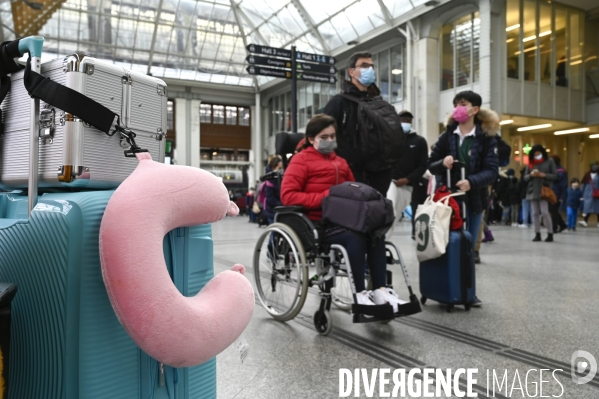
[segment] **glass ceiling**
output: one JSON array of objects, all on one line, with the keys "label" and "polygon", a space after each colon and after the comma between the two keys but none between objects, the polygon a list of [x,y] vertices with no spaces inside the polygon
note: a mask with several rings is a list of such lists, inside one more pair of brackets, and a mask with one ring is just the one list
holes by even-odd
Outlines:
[{"label": "glass ceiling", "polygon": [[[246,74],[246,45],[251,43],[268,46],[290,48],[294,43],[298,51],[330,55],[341,46],[384,25],[391,27],[394,19],[423,4],[427,0],[337,0],[333,1],[310,0],[67,0],[38,33],[46,38],[44,59],[52,59],[75,52],[82,52],[95,57],[109,60],[135,70],[155,76],[243,86],[260,85],[273,79]],[[15,36],[10,0],[0,0],[0,16],[3,26],[4,40],[12,40]]]}]

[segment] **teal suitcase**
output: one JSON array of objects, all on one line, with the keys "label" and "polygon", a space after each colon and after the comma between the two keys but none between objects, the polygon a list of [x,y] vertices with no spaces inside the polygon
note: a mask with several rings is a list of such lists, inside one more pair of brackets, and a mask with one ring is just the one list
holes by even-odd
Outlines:
[{"label": "teal suitcase", "polygon": [[[178,369],[162,366],[139,349],[120,325],[110,304],[102,278],[99,255],[98,234],[103,213],[113,191],[44,194],[27,220],[27,197],[19,193],[0,193],[0,281],[11,281],[19,286],[19,293],[12,303],[12,329],[10,354],[9,399],[179,399],[216,397],[216,359],[195,367]],[[177,229],[165,236],[164,249],[167,266],[177,288],[186,296],[195,295],[213,276],[213,247],[210,224]]]}]

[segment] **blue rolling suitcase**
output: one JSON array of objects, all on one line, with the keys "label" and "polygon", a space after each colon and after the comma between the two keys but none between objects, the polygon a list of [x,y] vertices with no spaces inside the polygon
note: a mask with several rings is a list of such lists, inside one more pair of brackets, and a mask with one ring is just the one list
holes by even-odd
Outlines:
[{"label": "blue rolling suitcase", "polygon": [[[50,399],[148,399],[216,398],[216,364],[214,359],[202,365],[185,369],[173,369],[159,364],[140,350],[122,328],[110,304],[101,275],[98,238],[100,222],[107,203],[114,191],[44,194],[27,220],[27,197],[19,193],[4,193],[0,195],[0,281],[10,281],[18,285],[19,293],[12,303],[12,331],[10,352],[9,399],[39,398]],[[164,249],[166,262],[175,284],[184,295],[195,295],[213,276],[211,226],[204,225],[177,229],[165,236]]]},{"label": "blue rolling suitcase", "polygon": [[[456,304],[464,305],[466,310],[470,310],[475,294],[475,259],[472,242],[473,238],[469,232],[465,230],[450,231],[449,242],[445,254],[437,258],[425,261],[420,263],[420,280],[421,302],[423,306],[428,298],[449,305],[447,309],[449,313]],[[454,168],[461,167],[461,180],[465,179],[465,169],[463,164],[455,162]],[[448,187],[451,186],[451,172],[448,168],[446,177]],[[463,204],[462,215],[466,214],[465,204]]]}]

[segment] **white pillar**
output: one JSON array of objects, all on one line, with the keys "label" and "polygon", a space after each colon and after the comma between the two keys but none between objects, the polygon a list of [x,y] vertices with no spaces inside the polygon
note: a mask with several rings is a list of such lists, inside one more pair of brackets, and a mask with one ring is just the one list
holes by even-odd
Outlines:
[{"label": "white pillar", "polygon": [[255,106],[253,114],[253,122],[252,143],[254,144],[252,148],[254,155],[254,181],[258,180],[259,178],[264,172],[262,165],[263,161],[264,143],[263,136],[264,130],[262,129],[261,118],[262,115],[261,98],[259,91],[255,96]]},{"label": "white pillar", "polygon": [[201,100],[190,100],[190,106],[191,110],[190,117],[191,121],[190,126],[190,149],[191,153],[190,162],[190,166],[200,168],[200,108]]},{"label": "white pillar", "polygon": [[479,0],[480,29],[479,66],[480,88],[480,94],[483,101],[482,106],[490,109],[492,104],[491,89],[491,78],[492,74],[491,65],[491,29],[492,25],[491,0]]},{"label": "white pillar", "polygon": [[416,129],[420,135],[426,138],[429,147],[436,142],[439,136],[439,105],[438,107],[440,89],[439,78],[439,69],[438,38],[424,37],[413,44],[414,58],[414,81],[415,87],[414,92],[415,98],[414,102],[416,106]]},{"label": "white pillar", "polygon": [[175,99],[176,121],[176,156],[175,160],[178,165],[189,165],[190,159],[189,153],[190,147],[188,128],[188,100],[179,98]]}]

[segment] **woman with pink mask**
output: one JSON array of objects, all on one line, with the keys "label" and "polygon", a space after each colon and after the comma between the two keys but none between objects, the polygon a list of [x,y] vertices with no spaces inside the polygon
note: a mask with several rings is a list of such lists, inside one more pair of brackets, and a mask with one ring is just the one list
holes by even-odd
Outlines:
[{"label": "woman with pink mask", "polygon": [[[500,128],[498,115],[494,111],[481,108],[482,102],[481,96],[471,91],[465,91],[457,94],[453,101],[454,111],[447,123],[446,131],[440,136],[431,153],[428,160],[428,170],[439,177],[438,185],[446,185],[446,169],[452,170],[452,182],[457,181],[457,187],[467,195],[458,197],[466,203],[466,227],[474,238],[473,245],[475,245],[482,219],[482,213],[486,206],[489,186],[495,181],[498,173],[498,167],[497,145],[495,137]],[[465,179],[461,179],[461,171],[453,167],[454,162],[459,162],[465,165],[466,173]],[[471,305],[480,306],[481,302],[477,297]]]}]

